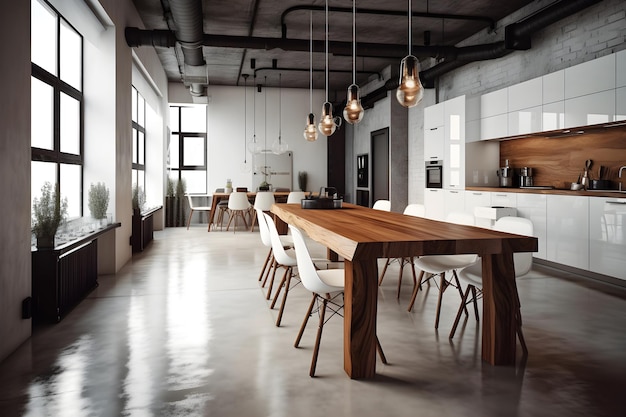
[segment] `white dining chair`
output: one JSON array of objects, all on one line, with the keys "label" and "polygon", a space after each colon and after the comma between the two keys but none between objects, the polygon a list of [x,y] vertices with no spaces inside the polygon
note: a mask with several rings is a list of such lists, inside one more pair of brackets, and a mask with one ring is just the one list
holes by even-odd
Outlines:
[{"label": "white dining chair", "polygon": [[[421,270],[417,283],[414,285],[413,292],[410,303],[407,311],[411,311],[415,302],[417,294],[423,282],[425,274],[429,274],[427,280],[438,276],[440,277],[439,288],[439,293],[436,311],[435,328],[438,329],[442,301],[444,293],[449,286],[456,287],[462,298],[463,294],[457,274],[457,270],[474,264],[479,257],[475,254],[462,254],[460,255],[436,255],[420,256],[414,259],[415,266]],[[474,225],[475,220],[473,215],[462,212],[452,212],[446,216],[446,222],[465,225]],[[452,278],[448,280],[445,275],[451,271]]]},{"label": "white dining chair", "polygon": [[[481,298],[483,285],[482,278],[482,263],[478,262],[468,267],[460,270],[458,274],[459,280],[467,285],[466,289],[464,293],[452,328],[449,335],[450,340],[454,337],[463,309],[471,302],[474,306],[475,315],[477,322],[479,319],[477,300]],[[527,236],[533,236],[534,231],[532,221],[528,219],[519,217],[510,216],[498,219],[495,223],[493,229],[504,232]],[[532,252],[519,252],[514,254],[514,273],[516,278],[524,275],[528,273],[532,266]],[[528,353],[522,330],[522,325],[519,296],[514,302],[516,306],[515,320],[516,332],[523,350],[524,354]],[[468,300],[470,292],[472,293],[472,298]]]},{"label": "white dining chair", "polygon": [[[201,212],[210,213],[212,207],[208,206],[195,206],[193,200],[192,195],[188,194],[186,194],[188,201],[190,211],[187,223],[187,230],[189,230],[189,228],[192,216],[194,212],[194,211]],[[210,228],[210,222],[207,228],[208,231]],[[204,195],[200,195],[200,197],[205,197]]]},{"label": "white dining chair", "polygon": [[[399,275],[397,293],[397,298],[399,300],[403,276],[403,270],[406,265],[411,265],[413,280],[413,284],[416,286],[417,280],[414,262],[414,257],[403,257],[401,258],[387,258],[384,266],[379,278],[379,286],[382,285],[383,279],[390,264],[395,261],[399,263],[400,268]],[[415,203],[407,205],[403,213],[404,215],[418,217],[424,217],[425,213],[424,205]]]},{"label": "white dining chair", "polygon": [[373,209],[377,210],[386,211],[390,211],[391,209],[391,202],[388,200],[377,200],[373,205]]},{"label": "white dining chair", "polygon": [[228,201],[229,219],[226,230],[228,231],[231,224],[234,219],[234,231],[236,231],[237,223],[237,218],[241,218],[243,220],[246,230],[248,227],[245,217],[249,212],[251,205],[248,200],[247,193],[235,191],[230,194]]},{"label": "white dining chair", "polygon": [[[309,374],[311,378],[315,376],[316,367],[320,343],[324,325],[334,315],[341,315],[341,311],[344,307],[343,294],[345,287],[345,271],[341,269],[335,269],[317,270],[300,230],[293,226],[289,225],[293,238],[297,261],[298,270],[301,282],[306,289],[312,292],[312,299],[304,318],[294,345],[297,349],[303,336],[309,318],[313,313],[314,308],[319,316],[319,322]],[[376,347],[383,363],[387,365],[387,361],[377,336],[376,338]],[[326,318],[326,310],[330,310],[330,317]]]},{"label": "white dining chair", "polygon": [[288,195],[287,199],[287,203],[289,204],[298,203],[296,204],[301,204],[301,200],[306,198],[307,193],[303,191],[291,191]]},{"label": "white dining chair", "polygon": [[[257,208],[255,211],[257,215],[261,240],[264,246],[266,246],[269,250],[267,255],[258,280],[262,282],[261,287],[264,288],[267,282],[271,272],[275,270],[277,263],[273,254],[271,237],[266,220],[261,209]],[[291,235],[279,235],[283,249],[289,249],[293,247],[293,240]],[[267,292],[266,297],[269,301],[273,285],[275,274],[273,274]]]},{"label": "white dining chair", "polygon": [[252,217],[250,230],[254,232],[254,227],[258,217],[257,214],[258,213],[257,208],[264,212],[268,212],[271,208],[275,201],[274,193],[270,191],[263,191],[261,192],[257,192],[255,197],[254,202],[253,208],[255,209],[252,213]]}]

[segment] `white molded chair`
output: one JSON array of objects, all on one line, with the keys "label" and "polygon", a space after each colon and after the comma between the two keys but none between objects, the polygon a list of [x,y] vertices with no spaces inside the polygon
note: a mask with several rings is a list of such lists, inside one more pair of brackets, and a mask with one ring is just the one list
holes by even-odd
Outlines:
[{"label": "white molded chair", "polygon": [[249,213],[251,206],[248,200],[247,193],[245,192],[239,192],[235,191],[230,194],[228,202],[228,206],[230,217],[227,226],[227,232],[234,219],[235,223],[234,226],[234,230],[236,230],[237,222],[238,217],[242,219],[244,223],[246,230],[248,227],[247,222],[244,216]]},{"label": "white molded chair", "polygon": [[[195,206],[193,202],[192,195],[188,194],[186,194],[188,201],[190,212],[187,223],[187,231],[189,228],[191,219],[194,211],[210,213],[212,207],[208,206]],[[207,230],[209,230],[210,226],[210,224],[209,223]],[[204,197],[204,194],[200,196]]]},{"label": "white molded chair", "polygon": [[257,192],[255,198],[253,207],[255,209],[252,213],[253,219],[252,217],[250,230],[252,231],[254,230],[254,226],[257,221],[257,208],[264,212],[268,212],[271,208],[275,201],[274,193],[270,191],[264,191],[262,192]]},{"label": "white molded chair", "polygon": [[373,209],[384,211],[390,211],[391,209],[391,202],[388,200],[377,200],[373,205]]},{"label": "white molded chair", "polygon": [[[313,293],[311,302],[305,316],[294,345],[297,349],[301,340],[309,318],[313,312],[316,302],[318,303],[317,311],[319,315],[319,323],[309,375],[314,377],[323,328],[326,321],[336,314],[341,315],[340,311],[343,307],[343,293],[345,286],[345,273],[343,269],[337,269],[317,270],[312,259],[300,230],[290,225],[290,229],[293,237],[299,274],[302,283],[305,288]],[[377,350],[383,363],[387,362],[378,338],[376,338]],[[331,309],[331,315],[327,320],[325,314],[327,309]],[[318,306],[320,300],[322,305]]]},{"label": "white molded chair", "polygon": [[[438,328],[442,299],[444,293],[448,286],[452,285],[457,288],[460,296],[464,297],[457,274],[457,270],[474,264],[477,260],[478,256],[474,254],[462,254],[460,255],[436,255],[422,256],[418,257],[414,260],[414,264],[421,270],[418,281],[414,288],[408,311],[412,310],[418,292],[421,287],[425,273],[429,274],[428,280],[438,275],[440,276],[439,291],[435,323],[435,328]],[[452,212],[446,218],[446,222],[464,225],[474,225],[475,220],[473,215],[461,212]],[[446,274],[448,271],[452,271],[452,279],[446,280]]]},{"label": "white molded chair", "polygon": [[[461,313],[468,303],[473,303],[476,320],[479,320],[477,301],[482,295],[482,263],[478,262],[459,271],[458,276],[461,282],[467,283],[467,287],[464,294],[452,328],[448,338],[453,338],[457,328],[460,319]],[[534,232],[532,223],[529,219],[511,216],[498,219],[494,225],[493,229],[504,232],[527,236],[532,236]],[[516,278],[524,275],[528,273],[532,266],[532,252],[520,252],[514,254],[514,269]],[[515,299],[517,310],[515,314],[516,320],[516,332],[520,341],[524,354],[528,353],[521,327],[522,325],[519,297],[516,301]],[[470,290],[472,293],[472,299],[468,301]]]},{"label": "white molded chair", "polygon": [[[397,298],[399,299],[401,289],[403,274],[403,270],[406,265],[409,264],[411,265],[414,284],[416,286],[417,281],[413,257],[404,257],[402,258],[387,258],[385,265],[380,275],[379,280],[379,286],[381,285],[387,269],[391,262],[398,261],[400,266],[398,285],[397,294]],[[412,216],[419,217],[424,217],[425,213],[425,209],[424,205],[420,204],[408,204],[402,214]]]},{"label": "white molded chair", "polygon": [[[272,243],[267,223],[262,210],[257,208],[255,211],[257,215],[259,227],[259,230],[262,242],[265,246],[269,248],[269,251],[260,274],[258,280],[262,282],[261,287],[264,287],[269,277],[270,272],[275,271],[276,265],[277,263],[274,257],[272,247]],[[290,235],[279,235],[281,242],[284,249],[289,249],[293,247],[293,241]],[[274,280],[274,275],[272,275],[272,280],[270,281],[268,291],[266,297],[269,300]]]},{"label": "white molded chair", "polygon": [[287,203],[290,204],[294,203],[301,204],[301,200],[306,198],[307,193],[303,191],[291,191],[288,195],[287,199]]}]

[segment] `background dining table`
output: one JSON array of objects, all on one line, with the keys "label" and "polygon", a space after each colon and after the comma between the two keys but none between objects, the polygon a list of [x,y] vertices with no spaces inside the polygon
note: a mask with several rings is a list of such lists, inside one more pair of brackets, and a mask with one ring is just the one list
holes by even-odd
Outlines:
[{"label": "background dining table", "polygon": [[312,239],[320,243],[344,259],[345,266],[344,357],[344,370],[353,379],[365,379],[374,377],[376,368],[376,325],[378,286],[377,259],[446,254],[465,254],[476,253],[482,257],[483,292],[482,359],[493,365],[510,365],[515,363],[516,353],[516,318],[520,313],[520,305],[514,273],[514,252],[537,252],[538,238],[510,234],[479,227],[454,224],[390,212],[386,212],[344,203],[342,209],[303,209],[299,204],[274,204],[271,210],[279,221],[298,227]]},{"label": "background dining table", "polygon": [[[216,192],[212,194],[211,207],[209,218],[209,223],[208,230],[210,231],[213,224],[216,211],[218,205],[220,201],[229,199],[230,193],[222,192]],[[289,192],[287,191],[275,191],[274,195],[277,202],[286,202]],[[253,203],[257,192],[247,192],[248,198]]]}]

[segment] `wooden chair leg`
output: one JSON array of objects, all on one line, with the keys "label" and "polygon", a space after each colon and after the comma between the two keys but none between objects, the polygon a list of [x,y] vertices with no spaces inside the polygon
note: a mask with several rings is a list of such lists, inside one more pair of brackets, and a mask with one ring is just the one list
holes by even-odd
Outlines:
[{"label": "wooden chair leg", "polygon": [[259,283],[263,278],[263,276],[265,272],[269,262],[272,256],[272,250],[270,247],[270,249],[263,265],[260,275],[258,279]]},{"label": "wooden chair leg", "polygon": [[447,282],[445,278],[445,272],[440,274],[440,287],[436,313],[435,328],[438,329],[438,326],[440,317],[440,313],[443,295],[447,287]]},{"label": "wooden chair leg", "polygon": [[477,302],[478,298],[479,290],[477,290],[473,285],[471,287],[472,291],[474,310],[477,323],[479,321],[479,317],[478,304]]},{"label": "wooden chair leg", "polygon": [[312,299],[309,306],[301,326],[297,337],[294,344],[294,347],[298,348],[306,326],[309,318],[311,314],[318,296],[315,292],[312,295]]},{"label": "wooden chair leg", "polygon": [[387,258],[385,265],[380,275],[378,285],[380,286],[382,283],[384,276],[389,265],[391,261],[391,258]]},{"label": "wooden chair leg", "polygon": [[190,209],[190,212],[187,223],[187,230],[189,230],[190,223],[192,216],[194,210],[192,209]]},{"label": "wooden chair leg", "polygon": [[314,350],[309,374],[312,378],[315,374],[316,366],[319,350],[320,343],[324,324],[325,313],[328,300],[324,297],[322,305],[320,308],[319,317],[320,317]]},{"label": "wooden chair leg", "polygon": [[278,266],[278,264],[276,260],[274,258],[273,265],[273,269],[272,274],[269,285],[267,294],[266,295],[266,300],[269,300],[271,296],[271,293],[274,281],[275,281],[275,277]]},{"label": "wooden chair leg", "polygon": [[451,340],[454,336],[464,307],[467,301],[467,298],[471,289],[473,286],[472,285],[468,285],[466,290],[462,298],[456,317],[449,335],[449,337]]},{"label": "wooden chair leg", "polygon": [[289,273],[289,267],[286,267],[283,275],[274,295],[270,308],[273,309],[282,290],[282,288],[285,284],[287,277]]},{"label": "wooden chair leg", "polygon": [[418,282],[414,287],[412,296],[407,311],[411,312],[412,309],[414,305],[418,290],[420,289],[423,277],[424,277],[425,272],[421,270],[419,277]]},{"label": "wooden chair leg", "polygon": [[257,218],[256,210],[254,210],[251,214],[251,224],[250,231],[253,232],[254,230],[254,228]]},{"label": "wooden chair leg", "polygon": [[[409,263],[408,258],[402,258],[399,260],[400,264],[400,270],[398,279],[397,298],[398,300],[400,296],[402,282],[403,276],[403,271],[406,264]],[[414,277],[414,286],[415,284],[415,275]]]},{"label": "wooden chair leg", "polygon": [[288,267],[288,271],[289,271],[285,285],[285,288],[279,312],[276,323],[276,326],[280,326],[288,295],[291,279],[293,275],[293,271],[291,267]]},{"label": "wooden chair leg", "polygon": [[383,364],[387,364],[388,363],[385,355],[384,354],[382,347],[379,340],[378,336],[376,336],[376,343],[377,351],[380,357]]}]

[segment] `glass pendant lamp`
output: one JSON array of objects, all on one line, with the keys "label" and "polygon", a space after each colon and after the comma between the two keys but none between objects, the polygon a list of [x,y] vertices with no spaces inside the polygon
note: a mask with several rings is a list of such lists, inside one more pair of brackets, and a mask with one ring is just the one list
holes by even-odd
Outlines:
[{"label": "glass pendant lamp", "polygon": [[352,83],[348,88],[346,105],[343,111],[344,120],[351,124],[357,124],[362,120],[364,112],[360,98],[360,90],[356,82],[356,0],[353,0],[353,79]]},{"label": "glass pendant lamp", "polygon": [[308,141],[312,142],[317,140],[318,136],[317,129],[315,125],[315,116],[312,111],[312,74],[313,72],[312,67],[313,57],[312,47],[313,43],[312,34],[312,30],[313,26],[312,21],[312,10],[310,13],[310,64],[310,112],[307,117],[306,121],[307,121],[303,134],[304,138]]},{"label": "glass pendant lamp", "polygon": [[408,45],[409,49],[408,54],[401,62],[400,71],[400,84],[396,92],[396,98],[401,105],[408,108],[416,106],[421,100],[423,96],[423,87],[419,78],[419,62],[417,58],[412,55],[412,13],[411,0],[409,0],[408,21],[409,21],[408,36]]}]

